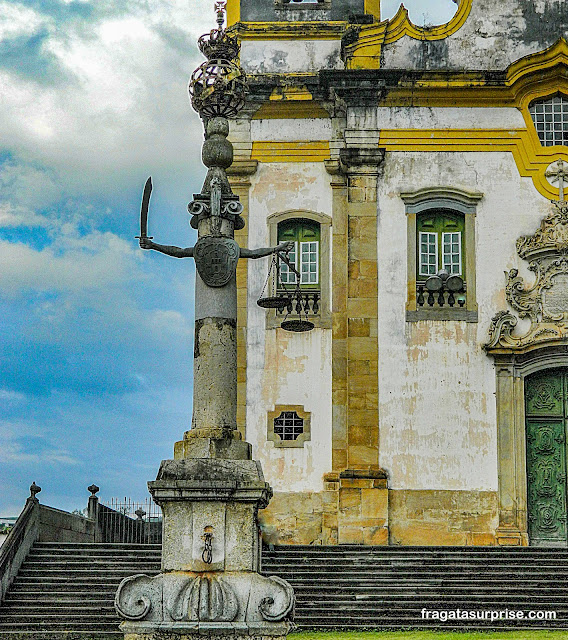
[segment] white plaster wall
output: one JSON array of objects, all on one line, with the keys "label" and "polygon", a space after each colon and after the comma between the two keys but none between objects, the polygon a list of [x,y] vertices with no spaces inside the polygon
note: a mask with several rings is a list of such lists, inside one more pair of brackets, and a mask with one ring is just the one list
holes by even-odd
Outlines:
[{"label": "white plaster wall", "polygon": [[432,42],[415,40],[407,36],[383,48],[381,68],[430,69],[448,68],[453,69],[502,70],[521,57],[543,50],[557,41],[560,37],[568,35],[568,13],[565,0],[475,0],[471,12],[464,25],[454,34],[446,39]]},{"label": "white plaster wall", "polygon": [[[379,399],[380,463],[389,473],[391,488],[399,489],[497,490],[497,447],[494,361],[481,348],[487,340],[491,317],[498,311],[507,308],[504,294],[505,270],[515,267],[532,283],[526,264],[516,254],[515,243],[520,234],[533,234],[551,205],[536,192],[530,179],[520,177],[510,153],[400,153],[387,153],[379,186],[378,259],[379,287]],[[478,206],[476,220],[476,241],[477,301],[479,308],[479,323],[451,322],[405,323],[405,309],[407,293],[407,220],[400,192],[439,186],[449,186],[482,192],[485,196]]]},{"label": "white plaster wall", "polygon": [[240,59],[243,69],[248,73],[272,73],[317,72],[321,69],[338,69],[345,68],[340,56],[341,40],[272,40],[246,40],[242,42]]},{"label": "white plaster wall", "polygon": [[[377,121],[375,129],[391,129],[395,128],[410,129],[481,128],[525,129],[526,125],[521,113],[517,108],[482,107],[468,108],[446,107],[378,107],[377,112]],[[353,118],[358,119],[356,113]]]},{"label": "white plaster wall", "polygon": [[330,140],[332,137],[332,127],[330,119],[322,118],[310,118],[306,119],[270,119],[252,120],[250,133],[252,140],[267,141],[313,141]]},{"label": "white plaster wall", "polygon": [[[276,491],[322,491],[322,476],[331,469],[331,329],[316,329],[308,333],[294,334],[278,329],[265,329],[266,312],[256,304],[265,280],[268,267],[268,260],[249,261],[248,270],[247,385],[247,439],[253,446],[253,456],[261,460],[266,479]],[[307,210],[331,216],[331,192],[328,175],[322,163],[269,163],[260,165],[257,173],[252,177],[249,204],[249,247],[269,246],[267,217],[271,214],[290,210]],[[311,412],[311,440],[305,443],[303,448],[276,448],[267,438],[267,412],[273,410],[275,404],[303,405],[305,410]]]}]

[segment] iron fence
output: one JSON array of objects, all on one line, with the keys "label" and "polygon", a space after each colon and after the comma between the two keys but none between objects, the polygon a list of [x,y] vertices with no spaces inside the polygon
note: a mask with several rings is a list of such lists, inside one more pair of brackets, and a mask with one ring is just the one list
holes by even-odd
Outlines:
[{"label": "iron fence", "polygon": [[122,500],[114,498],[107,502],[98,504],[97,515],[98,531],[102,542],[115,543],[127,543],[160,544],[162,540],[162,515],[161,510],[150,498],[141,502],[136,502],[126,498]]}]

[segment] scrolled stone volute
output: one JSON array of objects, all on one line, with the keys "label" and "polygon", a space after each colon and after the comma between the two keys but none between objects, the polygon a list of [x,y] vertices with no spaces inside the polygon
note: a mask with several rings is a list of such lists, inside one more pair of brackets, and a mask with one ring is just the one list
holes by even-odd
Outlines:
[{"label": "scrolled stone volute", "polygon": [[115,596],[114,603],[115,609],[118,615],[126,620],[137,621],[142,620],[147,617],[152,609],[152,604],[155,580],[143,574],[139,574],[124,579],[119,586]]},{"label": "scrolled stone volute", "polygon": [[294,592],[290,584],[286,581],[276,576],[271,576],[266,580],[270,581],[272,587],[270,595],[263,598],[259,605],[259,611],[263,619],[270,622],[278,622],[288,619],[292,620],[294,616],[295,597]]}]

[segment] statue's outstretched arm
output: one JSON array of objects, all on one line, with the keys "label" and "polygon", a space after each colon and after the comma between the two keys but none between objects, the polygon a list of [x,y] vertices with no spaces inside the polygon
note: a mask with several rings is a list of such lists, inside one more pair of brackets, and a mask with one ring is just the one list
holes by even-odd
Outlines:
[{"label": "statue's outstretched arm", "polygon": [[163,245],[155,243],[148,238],[140,238],[140,247],[143,249],[152,249],[170,256],[178,258],[193,257],[194,253],[194,247],[182,248],[175,246]]},{"label": "statue's outstretched arm", "polygon": [[240,257],[245,258],[256,259],[268,256],[269,255],[280,252],[284,252],[286,253],[290,251],[294,248],[294,242],[284,242],[275,247],[262,248],[253,250],[245,248],[240,248]]}]

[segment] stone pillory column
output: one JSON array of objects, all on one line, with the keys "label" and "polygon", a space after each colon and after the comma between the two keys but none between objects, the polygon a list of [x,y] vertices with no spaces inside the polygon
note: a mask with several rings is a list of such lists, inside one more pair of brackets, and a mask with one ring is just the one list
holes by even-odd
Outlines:
[{"label": "stone pillory column", "polygon": [[147,182],[142,208],[140,246],[176,257],[194,257],[197,266],[194,371],[194,401],[192,427],[174,447],[174,460],[163,460],[156,480],[148,483],[150,492],[163,511],[162,573],[153,577],[138,575],[123,579],[115,598],[116,611],[124,619],[120,628],[129,640],[196,640],[200,637],[257,638],[284,638],[293,626],[294,593],[289,583],[279,578],[259,575],[260,547],[257,511],[267,506],[273,492],[264,479],[260,463],[251,459],[251,448],[236,429],[237,386],[236,331],[237,304],[235,271],[239,258],[258,258],[291,249],[287,243],[274,248],[251,250],[239,247],[233,233],[244,226],[238,197],[232,193],[226,173],[234,155],[228,137],[228,117],[234,117],[244,104],[247,80],[235,60],[239,51],[238,41],[223,30],[224,2],[216,2],[218,27],[198,42],[207,59],[193,74],[190,89],[193,105],[203,119],[207,130],[202,157],[208,171],[201,193],[190,203],[191,225],[199,230],[196,247],[184,248],[156,244],[147,236],[147,214],[152,181]]}]

